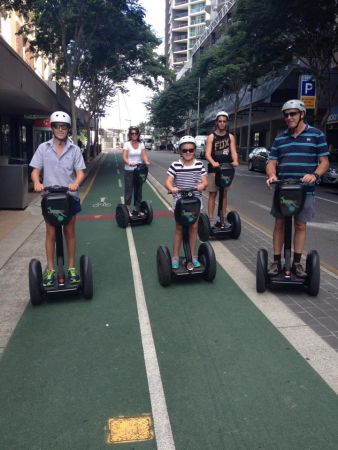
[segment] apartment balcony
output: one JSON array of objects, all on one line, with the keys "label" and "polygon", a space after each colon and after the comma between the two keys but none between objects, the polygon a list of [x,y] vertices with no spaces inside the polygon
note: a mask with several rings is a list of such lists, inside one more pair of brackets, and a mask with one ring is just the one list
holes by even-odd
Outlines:
[{"label": "apartment balcony", "polygon": [[177,34],[173,34],[172,39],[174,43],[185,42],[186,42],[188,37],[187,34],[188,33],[175,33]]},{"label": "apartment balcony", "polygon": [[187,47],[185,46],[186,47],[177,48],[173,49],[173,54],[176,55],[186,55],[187,53]]},{"label": "apartment balcony", "polygon": [[173,4],[173,9],[176,6],[188,5],[188,0],[175,0]]},{"label": "apartment balcony", "polygon": [[176,12],[173,17],[173,20],[180,20],[180,19],[188,17],[188,11],[187,10],[180,12]]},{"label": "apartment balcony", "polygon": [[178,31],[187,31],[188,29],[188,22],[186,21],[184,22],[178,23],[174,25],[173,26],[172,32],[173,30],[173,32]]}]

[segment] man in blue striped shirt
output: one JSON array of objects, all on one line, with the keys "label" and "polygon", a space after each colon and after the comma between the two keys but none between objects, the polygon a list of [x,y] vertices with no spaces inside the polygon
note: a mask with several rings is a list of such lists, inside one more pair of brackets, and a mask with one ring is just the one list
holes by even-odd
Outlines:
[{"label": "man in blue striped shirt", "polygon": [[[301,258],[304,248],[306,233],[306,223],[312,220],[314,213],[314,184],[329,169],[328,149],[325,136],[320,130],[309,125],[305,121],[306,109],[303,102],[297,99],[287,101],[282,108],[283,115],[288,129],[276,137],[272,146],[266,170],[268,187],[271,188],[271,183],[277,180],[277,169],[279,179],[293,178],[298,179],[305,183],[313,183],[313,186],[308,187],[303,209],[294,217],[294,246],[293,271],[299,278],[305,278],[307,275],[301,263]],[[276,218],[273,236],[273,242],[274,260],[271,264],[268,273],[270,275],[277,275],[281,270],[281,255],[284,239],[284,219],[273,203],[271,214]]]}]

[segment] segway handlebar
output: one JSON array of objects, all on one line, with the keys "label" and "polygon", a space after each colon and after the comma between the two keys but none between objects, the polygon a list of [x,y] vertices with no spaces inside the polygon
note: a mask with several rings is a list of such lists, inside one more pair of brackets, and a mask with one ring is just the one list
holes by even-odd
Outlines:
[{"label": "segway handlebar", "polygon": [[305,183],[301,180],[303,179],[285,178],[287,179],[280,180],[276,180],[271,182],[270,184],[272,185],[289,184],[289,185],[296,184],[300,184],[304,186],[312,186],[316,184],[317,183]]},{"label": "segway handlebar", "polygon": [[69,188],[66,186],[52,185],[54,186],[50,186],[44,187],[44,191],[51,193],[65,193],[69,191]]},{"label": "segway handlebar", "polygon": [[[182,195],[187,195],[191,194],[195,192],[199,192],[200,193],[197,188],[190,188],[188,189],[178,189],[177,193],[184,194]],[[173,193],[169,191],[168,190],[168,195],[173,195]],[[204,188],[203,190],[205,190]]]}]

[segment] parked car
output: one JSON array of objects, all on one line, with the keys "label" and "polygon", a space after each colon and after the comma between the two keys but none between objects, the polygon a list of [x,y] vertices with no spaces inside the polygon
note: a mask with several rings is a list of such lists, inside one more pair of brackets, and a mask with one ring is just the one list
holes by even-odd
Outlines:
[{"label": "parked car", "polygon": [[263,147],[256,147],[250,151],[248,158],[248,170],[252,171],[256,170],[265,173],[269,152],[267,148]]},{"label": "parked car", "polygon": [[205,159],[205,144],[207,137],[207,135],[198,135],[195,137],[196,145],[196,155],[201,159]]},{"label": "parked car", "polygon": [[330,165],[328,171],[323,175],[321,180],[321,184],[327,184],[334,185],[338,186],[338,161],[335,162],[331,161],[330,160]]}]

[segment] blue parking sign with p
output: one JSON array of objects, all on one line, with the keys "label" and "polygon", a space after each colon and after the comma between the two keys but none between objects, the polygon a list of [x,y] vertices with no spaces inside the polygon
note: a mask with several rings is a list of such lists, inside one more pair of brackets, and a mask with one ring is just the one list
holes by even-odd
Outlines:
[{"label": "blue parking sign with p", "polygon": [[300,90],[299,94],[300,99],[304,102],[305,106],[310,109],[314,109],[316,100],[316,86],[315,79],[310,75],[301,75],[300,80],[300,85],[299,83]]},{"label": "blue parking sign with p", "polygon": [[302,80],[301,95],[302,96],[315,96],[315,82],[312,80]]}]

